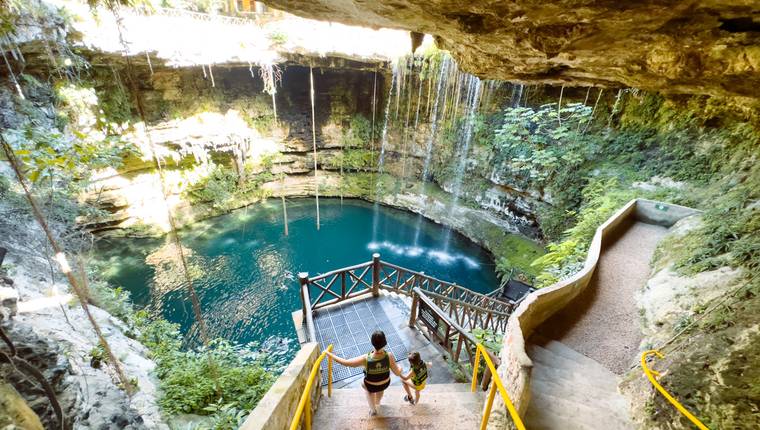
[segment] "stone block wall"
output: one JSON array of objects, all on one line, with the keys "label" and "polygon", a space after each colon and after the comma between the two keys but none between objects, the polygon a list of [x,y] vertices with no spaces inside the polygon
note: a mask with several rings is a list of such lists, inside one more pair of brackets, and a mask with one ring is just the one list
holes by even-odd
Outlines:
[{"label": "stone block wall", "polygon": [[[284,430],[289,428],[313,365],[319,357],[320,352],[318,343],[305,343],[295,357],[251,413],[242,426],[240,430]],[[316,411],[321,393],[320,375],[318,375],[312,390],[312,411]]]}]

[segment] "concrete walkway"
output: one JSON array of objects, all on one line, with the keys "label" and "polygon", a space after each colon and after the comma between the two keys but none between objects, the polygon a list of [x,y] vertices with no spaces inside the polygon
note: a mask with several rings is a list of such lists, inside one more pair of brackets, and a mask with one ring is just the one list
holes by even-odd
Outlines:
[{"label": "concrete walkway", "polygon": [[602,251],[600,261],[590,285],[571,303],[562,311],[543,323],[538,332],[542,337],[562,342],[567,346],[600,363],[606,368],[619,375],[625,372],[635,359],[642,336],[639,326],[639,317],[634,294],[643,287],[650,274],[649,262],[658,242],[667,233],[667,228],[633,221],[628,227],[622,226],[618,237],[610,237]]}]

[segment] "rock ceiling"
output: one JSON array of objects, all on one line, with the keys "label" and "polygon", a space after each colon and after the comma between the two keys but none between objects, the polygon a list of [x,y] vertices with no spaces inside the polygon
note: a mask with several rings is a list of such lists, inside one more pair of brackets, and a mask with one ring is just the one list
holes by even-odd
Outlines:
[{"label": "rock ceiling", "polygon": [[756,103],[760,96],[760,2],[756,0],[657,0],[632,1],[604,0],[340,0],[264,0],[270,6],[306,17],[364,26],[397,28],[433,35],[439,47],[451,52],[464,70],[482,77],[522,82],[613,87],[625,86],[670,93],[703,94],[744,98]]}]

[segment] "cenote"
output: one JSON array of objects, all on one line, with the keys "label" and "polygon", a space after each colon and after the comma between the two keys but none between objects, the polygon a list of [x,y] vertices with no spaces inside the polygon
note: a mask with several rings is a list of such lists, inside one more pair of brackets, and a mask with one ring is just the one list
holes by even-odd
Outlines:
[{"label": "cenote", "polygon": [[[300,271],[313,275],[370,260],[373,252],[379,252],[383,260],[453,282],[479,292],[491,292],[498,284],[491,255],[462,235],[449,233],[447,228],[408,212],[352,199],[322,199],[320,203],[321,229],[316,229],[316,207],[313,199],[295,199],[288,202],[288,236],[284,234],[282,208],[278,201],[273,200],[195,224],[180,231],[188,259],[189,271],[201,302],[203,313],[212,337],[221,337],[242,345],[251,343],[275,357],[278,362],[287,363],[299,347],[290,313],[301,308],[297,276]],[[189,343],[197,343],[194,317],[177,254],[167,238],[155,239],[121,238],[100,240],[99,251],[108,264],[104,275],[108,281],[129,291],[135,304],[152,314],[179,324]]]}]

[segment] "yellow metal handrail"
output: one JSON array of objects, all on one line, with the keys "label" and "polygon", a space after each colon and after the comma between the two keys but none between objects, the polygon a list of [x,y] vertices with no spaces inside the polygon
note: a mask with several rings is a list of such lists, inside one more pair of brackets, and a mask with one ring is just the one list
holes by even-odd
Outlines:
[{"label": "yellow metal handrail", "polygon": [[651,354],[661,359],[665,357],[659,350],[648,350],[643,352],[641,358],[641,365],[647,377],[652,385],[680,412],[690,420],[695,425],[701,430],[709,430],[709,428],[703,424],[700,420],[693,415],[660,385],[655,378],[655,376],[660,376],[659,372],[648,368],[647,363],[647,359]]},{"label": "yellow metal handrail", "polygon": [[518,430],[525,430],[525,427],[506,390],[487,351],[482,344],[476,344],[476,352],[473,369],[473,375],[471,389],[472,393],[476,391],[477,383],[477,376],[480,363],[480,358],[482,354],[493,378],[489,392],[487,403],[483,415],[480,428],[482,430],[486,430],[497,388]]},{"label": "yellow metal handrail", "polygon": [[[302,415],[304,415],[304,429],[311,430],[311,389],[319,369],[328,352],[332,351],[333,345],[331,344],[323,351],[313,365],[304,390],[299,401],[293,420],[291,421],[290,430],[296,430],[300,424]],[[331,397],[332,387],[332,358],[328,356],[328,397]]]}]

